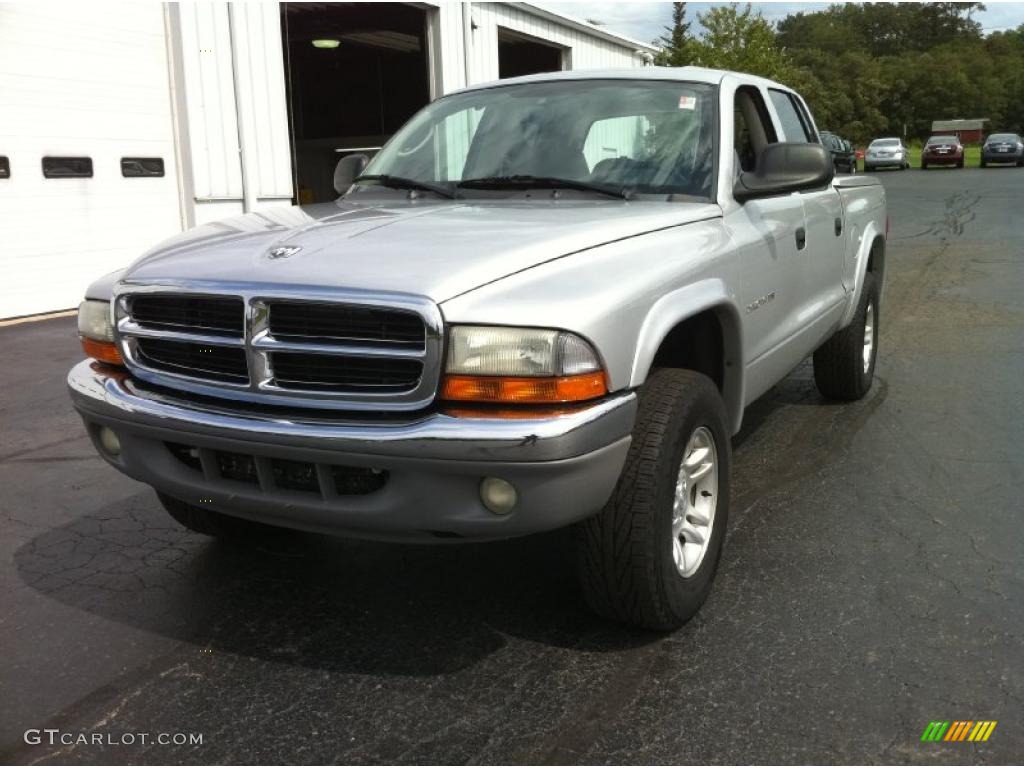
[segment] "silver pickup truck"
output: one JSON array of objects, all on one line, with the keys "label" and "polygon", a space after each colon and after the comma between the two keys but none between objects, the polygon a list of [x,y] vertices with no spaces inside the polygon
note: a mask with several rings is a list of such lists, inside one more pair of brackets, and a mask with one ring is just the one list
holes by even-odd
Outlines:
[{"label": "silver pickup truck", "polygon": [[603,616],[650,628],[673,629],[695,614],[710,590],[727,525],[731,443],[747,406],[813,352],[815,381],[825,397],[852,401],[870,390],[875,365],[887,224],[884,189],[871,177],[837,177],[804,100],[785,86],[746,75],[695,68],[619,71],[552,73],[477,86],[437,99],[413,117],[373,159],[346,157],[335,170],[336,202],[301,208],[270,208],[194,229],[159,245],[126,269],[95,282],[79,310],[79,332],[88,358],[69,372],[70,393],[99,452],[114,468],[154,488],[167,511],[184,526],[214,536],[241,536],[273,526],[400,541],[461,542],[506,538],[573,525],[582,591]]}]

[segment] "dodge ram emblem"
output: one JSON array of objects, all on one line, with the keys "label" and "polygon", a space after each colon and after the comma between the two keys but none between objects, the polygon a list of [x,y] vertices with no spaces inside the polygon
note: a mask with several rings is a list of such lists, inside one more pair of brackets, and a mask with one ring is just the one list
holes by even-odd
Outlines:
[{"label": "dodge ram emblem", "polygon": [[302,250],[301,246],[279,246],[269,250],[268,255],[269,259],[281,259],[290,257]]}]

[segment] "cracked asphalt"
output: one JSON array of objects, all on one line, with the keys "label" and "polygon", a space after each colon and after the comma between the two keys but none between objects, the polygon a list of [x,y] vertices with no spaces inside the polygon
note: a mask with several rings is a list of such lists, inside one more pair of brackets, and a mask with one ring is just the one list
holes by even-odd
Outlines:
[{"label": "cracked asphalt", "polygon": [[[1024,528],[1024,169],[896,171],[880,175],[888,191],[892,220],[877,383],[864,402],[836,405],[817,396],[806,363],[750,409],[735,448],[732,519],[717,583],[700,615],[668,637],[638,633],[595,620],[583,607],[564,551],[565,533],[486,545],[438,547],[375,544],[294,534],[250,548],[215,543],[180,529],[162,512],[152,491],[117,474],[96,457],[64,391],[64,375],[79,355],[71,317],[0,328],[0,542],[2,593],[0,620],[0,759],[6,762],[98,763],[1017,763],[1024,752]],[[989,742],[921,744],[919,737],[930,720],[998,720]],[[22,735],[32,727],[70,734],[150,734],[148,744],[28,745]],[[152,744],[159,733],[202,733],[202,745]]]}]

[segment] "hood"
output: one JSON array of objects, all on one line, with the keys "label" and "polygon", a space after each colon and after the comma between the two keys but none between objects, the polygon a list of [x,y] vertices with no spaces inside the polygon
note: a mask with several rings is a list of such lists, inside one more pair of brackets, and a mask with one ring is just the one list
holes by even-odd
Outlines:
[{"label": "hood", "polygon": [[297,287],[305,285],[360,290],[391,291],[422,295],[439,303],[484,284],[565,255],[648,232],[721,216],[719,206],[707,203],[561,199],[544,200],[428,201],[403,199],[365,203],[338,202],[305,207],[276,207],[200,226],[172,238],[152,249],[127,269],[123,279],[146,281],[243,281]]}]

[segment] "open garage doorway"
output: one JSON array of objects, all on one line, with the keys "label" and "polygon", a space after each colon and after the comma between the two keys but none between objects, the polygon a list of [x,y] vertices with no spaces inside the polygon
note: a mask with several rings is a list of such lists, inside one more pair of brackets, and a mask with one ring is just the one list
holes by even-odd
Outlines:
[{"label": "open garage doorway", "polygon": [[333,188],[333,171],[339,157],[356,149],[365,149],[370,156],[414,113],[430,100],[425,10],[400,3],[282,3],[281,10],[296,197],[300,204],[330,201],[337,196]]},{"label": "open garage doorway", "polygon": [[570,68],[567,61],[568,51],[562,47],[510,30],[498,28],[498,50],[499,78],[508,78],[539,73],[559,71]]}]

